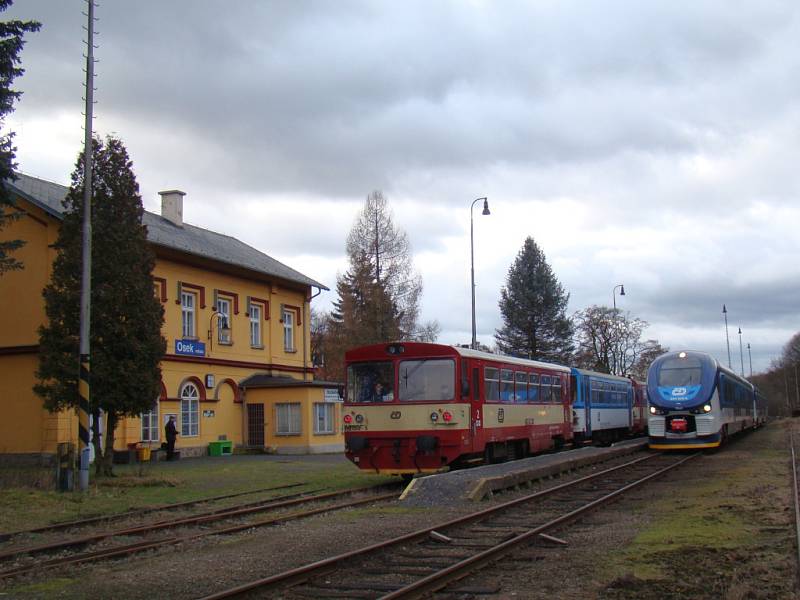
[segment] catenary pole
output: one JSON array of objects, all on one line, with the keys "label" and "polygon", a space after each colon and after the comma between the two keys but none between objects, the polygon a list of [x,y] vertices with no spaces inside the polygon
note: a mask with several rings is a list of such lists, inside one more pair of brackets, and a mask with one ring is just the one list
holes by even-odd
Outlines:
[{"label": "catenary pole", "polygon": [[728,364],[729,368],[732,368],[731,361],[730,347],[729,340],[728,328],[727,313],[726,305],[723,304],[722,312],[724,316],[725,324],[726,340],[727,350]]},{"label": "catenary pole", "polygon": [[742,331],[740,326],[738,330],[740,350],[741,371],[740,373],[743,378],[744,378],[744,371],[743,354],[742,335]]},{"label": "catenary pole", "polygon": [[91,303],[91,249],[92,229],[91,224],[92,176],[93,107],[94,63],[94,0],[87,0],[88,7],[87,16],[87,32],[85,114],[83,219],[82,228],[82,266],[80,312],[80,363],[78,391],[79,395],[78,405],[80,454],[79,487],[81,491],[87,491],[89,482],[90,438],[89,416],[90,412],[90,325]]}]

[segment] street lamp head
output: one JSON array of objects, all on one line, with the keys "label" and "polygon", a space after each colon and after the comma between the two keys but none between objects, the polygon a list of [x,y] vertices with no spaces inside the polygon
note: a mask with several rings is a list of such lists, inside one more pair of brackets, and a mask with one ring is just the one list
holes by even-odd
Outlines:
[{"label": "street lamp head", "polygon": [[488,199],[484,197],[484,203],[483,208],[482,215],[490,215],[490,211],[488,205]]},{"label": "street lamp head", "polygon": [[741,335],[742,333],[741,327],[739,327],[738,330],[738,334]]},{"label": "street lamp head", "polygon": [[619,286],[621,287],[620,295],[622,296],[626,295],[624,285]]},{"label": "street lamp head", "polygon": [[722,312],[723,314],[727,314],[727,311],[726,306],[724,303],[723,306]]}]

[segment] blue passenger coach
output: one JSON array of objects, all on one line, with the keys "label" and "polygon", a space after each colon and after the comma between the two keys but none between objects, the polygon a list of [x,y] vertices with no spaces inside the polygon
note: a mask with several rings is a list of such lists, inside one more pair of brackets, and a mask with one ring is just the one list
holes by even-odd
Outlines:
[{"label": "blue passenger coach", "polygon": [[590,439],[599,444],[610,443],[625,436],[632,430],[634,423],[633,406],[634,402],[632,381],[627,378],[575,368],[571,369],[573,397],[573,429],[575,440]]},{"label": "blue passenger coach", "polygon": [[763,424],[766,420],[766,400],[750,382],[720,364],[707,353],[689,351],[667,353],[657,358],[651,365],[648,372],[647,389],[649,408],[648,426],[650,447],[656,449],[686,449],[719,447],[731,434]]}]

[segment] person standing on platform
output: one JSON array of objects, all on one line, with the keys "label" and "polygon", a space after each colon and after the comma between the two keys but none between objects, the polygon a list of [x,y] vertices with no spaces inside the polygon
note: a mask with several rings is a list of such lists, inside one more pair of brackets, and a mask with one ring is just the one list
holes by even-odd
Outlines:
[{"label": "person standing on platform", "polygon": [[178,434],[175,422],[175,417],[171,415],[165,427],[165,431],[167,443],[167,461],[172,460],[174,456],[174,450],[176,439]]}]

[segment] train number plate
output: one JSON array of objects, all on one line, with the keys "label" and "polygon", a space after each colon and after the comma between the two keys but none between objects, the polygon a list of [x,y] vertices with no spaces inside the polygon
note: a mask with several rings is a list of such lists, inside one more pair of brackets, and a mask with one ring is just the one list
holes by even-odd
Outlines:
[{"label": "train number plate", "polygon": [[351,424],[349,425],[345,425],[344,427],[344,431],[346,432],[361,431],[365,429],[365,426],[362,424]]}]

